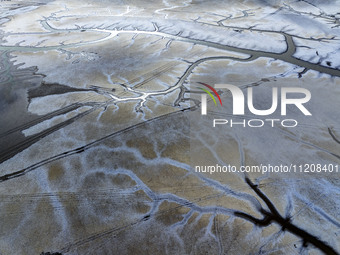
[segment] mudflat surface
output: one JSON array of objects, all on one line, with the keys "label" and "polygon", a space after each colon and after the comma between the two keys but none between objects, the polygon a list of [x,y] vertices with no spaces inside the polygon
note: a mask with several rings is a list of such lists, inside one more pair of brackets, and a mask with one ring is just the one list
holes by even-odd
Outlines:
[{"label": "mudflat surface", "polygon": [[[169,1],[69,1],[0,1],[0,254],[164,254],[340,254],[340,171],[335,168],[340,162],[340,1],[301,1]],[[302,87],[311,91],[312,99],[306,106],[313,116],[303,116],[297,108],[288,108],[286,119],[296,119],[300,122],[295,129],[280,125],[251,128],[220,126],[211,132],[211,119],[200,116],[200,81],[209,84],[232,84],[245,91],[253,86],[256,109],[270,109],[272,87]],[[298,171],[286,173],[218,173],[198,172],[195,166],[216,165],[242,166],[319,164],[327,167],[327,171]],[[209,118],[229,119],[234,117],[209,100],[208,112]],[[231,94],[217,91],[227,108],[232,102]],[[243,119],[260,119],[247,112]],[[279,111],[270,118],[282,119]]]}]

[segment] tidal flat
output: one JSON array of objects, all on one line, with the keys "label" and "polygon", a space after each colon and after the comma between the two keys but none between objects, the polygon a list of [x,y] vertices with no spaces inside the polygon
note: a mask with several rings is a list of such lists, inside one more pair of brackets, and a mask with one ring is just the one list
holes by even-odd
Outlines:
[{"label": "tidal flat", "polygon": [[[13,0],[0,2],[0,255],[19,254],[210,254],[340,254],[340,172],[336,166],[340,167],[340,2],[315,0],[287,1],[276,0],[186,1],[171,0],[155,1],[129,0],[120,1],[36,0],[27,2]],[[236,86],[247,96],[248,87],[253,89],[253,106],[257,109],[270,109],[273,99],[272,90],[294,87],[307,89],[312,98],[302,105],[312,114],[306,117],[296,105],[288,105],[285,117],[279,108],[269,116],[256,116],[247,109],[243,115],[233,115],[233,94],[221,88],[207,96],[207,116],[201,115],[203,84],[231,84]],[[273,119],[293,119],[298,123],[295,127],[265,125],[261,127],[220,125],[213,128],[215,119],[241,121]],[[241,172],[242,166],[288,166],[290,172]],[[199,172],[196,167],[215,166],[234,166],[237,172]]]}]

